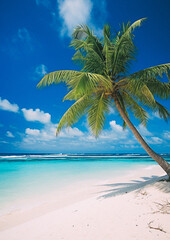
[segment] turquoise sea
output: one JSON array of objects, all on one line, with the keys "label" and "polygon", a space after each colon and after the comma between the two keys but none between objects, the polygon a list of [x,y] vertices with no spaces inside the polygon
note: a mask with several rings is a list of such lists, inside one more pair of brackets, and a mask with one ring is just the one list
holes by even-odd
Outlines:
[{"label": "turquoise sea", "polygon": [[[11,205],[20,198],[25,199],[33,195],[39,196],[47,192],[57,191],[74,183],[86,180],[102,180],[127,174],[131,170],[150,165],[157,164],[153,160],[146,155],[142,154],[0,154],[0,212],[6,204]],[[162,154],[167,161],[170,161],[170,154]]]}]

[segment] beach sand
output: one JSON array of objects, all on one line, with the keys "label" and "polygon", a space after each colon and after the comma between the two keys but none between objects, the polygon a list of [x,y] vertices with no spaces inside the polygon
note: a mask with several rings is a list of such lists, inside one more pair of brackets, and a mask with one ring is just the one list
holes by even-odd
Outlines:
[{"label": "beach sand", "polygon": [[158,240],[170,239],[170,182],[160,181],[161,179],[165,179],[164,173],[159,166],[149,166],[145,168],[133,171],[126,176],[111,179],[96,183],[88,181],[85,183],[80,183],[62,191],[56,195],[52,194],[47,198],[40,201],[38,205],[34,206],[30,204],[28,208],[12,211],[0,217],[0,240],[90,240],[139,240],[146,239],[144,240],[160,239]]}]

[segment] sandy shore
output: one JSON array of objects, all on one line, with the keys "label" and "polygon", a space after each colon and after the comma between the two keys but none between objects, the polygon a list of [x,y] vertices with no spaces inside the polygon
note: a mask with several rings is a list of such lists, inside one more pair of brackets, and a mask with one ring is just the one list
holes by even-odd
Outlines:
[{"label": "sandy shore", "polygon": [[39,203],[37,206],[31,207],[16,211],[10,212],[0,217],[0,240],[90,240],[139,240],[146,239],[144,240],[160,239],[158,240],[170,239],[170,182],[158,181],[163,178],[164,173],[159,166],[149,166],[147,168],[132,172],[128,175],[120,178],[115,178],[98,183],[90,182],[82,183],[69,189],[65,189],[56,196],[51,195],[48,199]]}]

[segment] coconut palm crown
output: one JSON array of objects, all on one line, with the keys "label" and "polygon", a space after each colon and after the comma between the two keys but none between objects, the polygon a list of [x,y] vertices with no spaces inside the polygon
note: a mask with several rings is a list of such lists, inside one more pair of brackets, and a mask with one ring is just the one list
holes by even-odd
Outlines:
[{"label": "coconut palm crown", "polygon": [[145,109],[158,112],[160,117],[167,120],[170,115],[167,109],[155,99],[168,99],[170,92],[170,83],[166,83],[161,81],[165,75],[170,79],[170,63],[163,64],[144,69],[134,73],[128,74],[132,61],[136,59],[136,48],[134,44],[134,37],[133,32],[135,28],[141,26],[141,23],[147,18],[143,18],[131,24],[129,23],[121,25],[119,32],[111,33],[111,29],[109,25],[104,25],[102,38],[98,38],[87,25],[81,25],[76,27],[72,35],[72,40],[70,46],[74,48],[76,51],[72,59],[82,67],[82,71],[66,70],[56,71],[48,74],[39,82],[38,87],[46,86],[52,84],[57,84],[63,81],[68,87],[69,91],[63,100],[75,100],[74,104],[65,112],[58,125],[56,134],[58,134],[63,127],[69,127],[78,121],[83,115],[87,114],[88,123],[93,134],[97,137],[103,128],[107,114],[110,108],[115,107],[119,112],[123,120],[123,127],[128,126],[149,155],[156,160],[170,177],[170,165],[150,148],[130,121],[128,112],[131,112],[142,124],[146,125],[148,119],[148,115]]}]

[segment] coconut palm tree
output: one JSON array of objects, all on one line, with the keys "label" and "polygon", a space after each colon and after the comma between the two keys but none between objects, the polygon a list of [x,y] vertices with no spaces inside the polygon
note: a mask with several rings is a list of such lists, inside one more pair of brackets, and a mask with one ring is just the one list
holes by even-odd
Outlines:
[{"label": "coconut palm tree", "polygon": [[73,33],[72,38],[71,45],[76,51],[72,59],[83,67],[81,71],[67,70],[56,71],[48,74],[39,82],[38,87],[46,86],[52,84],[57,84],[63,81],[68,87],[69,91],[63,100],[75,100],[74,104],[65,112],[58,125],[56,135],[60,132],[63,127],[69,127],[75,123],[85,114],[87,114],[88,123],[93,134],[97,137],[103,128],[105,121],[105,117],[109,110],[114,105],[123,119],[123,127],[128,126],[147,153],[163,168],[166,173],[170,176],[170,165],[160,156],[151,149],[142,137],[130,120],[128,112],[131,111],[135,117],[139,120],[141,124],[146,125],[148,117],[146,109],[158,112],[160,117],[167,120],[169,116],[169,111],[156,100],[158,99],[168,99],[170,91],[170,84],[162,81],[163,75],[170,77],[170,63],[155,66],[130,74],[128,73],[132,60],[135,60],[136,48],[133,41],[134,37],[133,32],[135,28],[140,26],[145,19],[144,18],[132,23],[122,24],[119,31],[112,35],[109,25],[105,25],[103,29],[103,37],[99,39],[87,25],[83,25],[77,26]]}]

